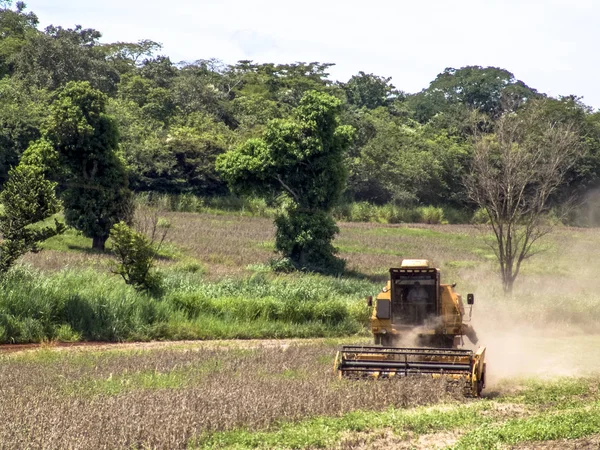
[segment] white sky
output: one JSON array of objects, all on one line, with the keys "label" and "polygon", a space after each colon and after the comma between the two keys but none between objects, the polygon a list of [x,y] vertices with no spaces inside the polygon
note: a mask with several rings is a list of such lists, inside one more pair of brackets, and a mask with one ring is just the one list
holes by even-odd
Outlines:
[{"label": "white sky", "polygon": [[583,97],[583,101],[596,109],[600,108],[600,53],[596,47],[600,39],[600,1],[596,0],[339,0],[306,0],[293,2],[284,0],[178,0],[171,2],[151,0],[25,0],[29,9],[39,16],[41,28],[51,24],[69,27],[79,24],[86,28],[94,28],[103,33],[103,42],[153,40],[163,44],[162,54],[169,56],[174,62],[216,58],[231,64],[243,59],[265,62],[283,63],[320,61],[337,64],[330,71],[333,79],[344,81],[360,70],[382,76],[392,76],[395,87],[408,92],[419,92],[447,67],[459,68],[466,65],[497,66],[508,70],[531,87],[554,96],[571,94]]}]

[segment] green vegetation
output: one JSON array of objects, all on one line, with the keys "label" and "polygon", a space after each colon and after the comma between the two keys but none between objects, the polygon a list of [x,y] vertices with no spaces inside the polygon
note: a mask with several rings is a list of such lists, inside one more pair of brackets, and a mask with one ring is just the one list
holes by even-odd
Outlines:
[{"label": "green vegetation", "polygon": [[20,166],[9,171],[9,178],[0,194],[0,201],[3,207],[0,216],[0,232],[4,240],[0,243],[0,275],[4,275],[16,262],[19,258],[28,252],[38,250],[40,243],[49,238],[61,234],[65,229],[65,225],[55,220],[54,226],[47,226],[40,224],[59,211],[60,204],[55,195],[55,184],[46,180],[39,169],[29,166]]},{"label": "green vegetation", "polygon": [[129,220],[132,213],[131,194],[127,188],[127,169],[117,152],[118,142],[118,132],[114,118],[106,114],[107,97],[101,92],[92,88],[88,82],[70,82],[59,90],[55,99],[50,106],[50,113],[44,125],[41,140],[32,144],[24,158],[25,164],[35,164],[52,179],[63,183],[66,188],[62,194],[65,207],[64,213],[67,224],[82,232],[86,236],[93,239],[93,249],[104,250],[105,244],[112,226],[122,220]]},{"label": "green vegetation", "polygon": [[[39,18],[21,2],[4,1],[0,13],[0,182],[5,180],[10,167],[17,165],[32,144],[39,151],[53,148],[65,156],[66,145],[78,136],[78,146],[101,144],[97,137],[104,136],[100,147],[115,147],[110,137],[116,128],[120,132],[119,147],[131,188],[137,192],[180,194],[191,193],[208,197],[229,195],[229,188],[215,164],[219,157],[251,140],[269,141],[265,135],[274,129],[270,123],[290,124],[298,119],[297,111],[305,95],[332,96],[339,102],[339,125],[356,130],[348,148],[340,155],[342,168],[348,174],[344,200],[349,204],[365,201],[379,206],[390,203],[385,221],[413,221],[400,211],[428,205],[444,209],[444,217],[430,211],[428,220],[455,222],[457,218],[447,215],[447,208],[474,213],[463,182],[473,159],[473,134],[493,135],[495,122],[506,113],[518,112],[536,99],[546,99],[544,118],[554,124],[572,124],[582,146],[582,157],[574,160],[565,180],[549,201],[557,209],[572,194],[581,199],[598,183],[600,175],[600,117],[575,96],[554,98],[538,91],[503,68],[472,66],[445,69],[420,93],[408,93],[391,84],[391,78],[361,71],[346,81],[333,81],[328,73],[331,63],[255,63],[247,60],[229,64],[213,59],[177,64],[161,54],[161,45],[148,38],[135,42],[101,42],[101,31],[78,26],[68,29],[54,24],[39,31]],[[94,128],[99,122],[91,116],[75,127],[77,111],[63,109],[58,121],[56,113],[66,102],[65,90],[73,91],[74,86],[89,92],[101,92],[103,117],[112,117],[115,126],[97,133],[94,139],[80,127],[85,121]],[[591,225],[597,221],[596,214],[583,214],[584,208],[564,219],[572,223]],[[94,178],[105,189],[125,186],[120,176],[113,177],[114,187],[107,183],[105,173]],[[282,127],[274,135],[291,137],[294,128]],[[76,164],[77,157],[71,153],[60,165]],[[52,130],[68,131],[59,140]],[[118,164],[111,164],[111,173],[121,172]],[[102,200],[82,191],[96,203]],[[311,124],[313,132],[325,124]],[[335,184],[342,178],[336,171]]]},{"label": "green vegetation", "polygon": [[[489,372],[502,377],[499,355],[516,349],[519,369],[543,372],[564,360],[563,374],[598,371],[592,349],[600,318],[600,281],[597,276],[597,232],[560,227],[561,223],[590,226],[600,223],[594,196],[588,196],[600,183],[600,117],[575,96],[553,98],[527,85],[503,68],[473,66],[443,70],[422,93],[402,93],[386,77],[360,72],[346,82],[329,79],[330,63],[225,63],[212,59],[174,65],[155,41],[103,43],[99,30],[53,26],[38,30],[39,19],[22,2],[0,1],[0,233],[0,343],[53,343],[57,342],[178,340],[182,339],[328,337],[326,341],[270,348],[254,342],[185,344],[157,350],[56,352],[50,348],[34,353],[0,354],[0,408],[4,418],[0,441],[9,448],[101,448],[313,448],[369,446],[384,438],[389,448],[442,434],[451,435],[450,449],[488,449],[556,439],[596,439],[600,425],[597,375],[562,380],[514,380],[494,386],[489,398],[473,402],[461,398],[452,384],[426,378],[372,383],[337,379],[330,369],[339,343],[369,342],[367,295],[376,294],[401,258],[426,258],[442,269],[443,282],[458,283],[457,291],[477,294],[472,320],[488,350]],[[530,248],[531,239],[510,238],[545,256],[516,269],[522,281],[508,298],[502,297],[490,236],[462,223],[495,224],[489,207],[478,208],[465,180],[487,148],[489,172],[479,171],[484,184],[499,178],[501,146],[515,163],[519,150],[548,150],[553,138],[545,131],[567,131],[569,142],[557,152],[565,158],[560,181],[548,184],[545,153],[525,152],[518,192],[545,194],[536,207],[542,219],[559,226],[545,241]],[[132,199],[173,226],[159,251],[152,247],[152,232],[132,228]],[[528,122],[520,138],[503,139],[502,117]],[[293,267],[342,274],[337,278],[305,273],[280,274]],[[526,201],[514,216],[522,226],[534,202]],[[275,250],[290,258],[269,265]],[[571,198],[584,200],[581,208],[568,209]],[[161,290],[147,278],[161,273]],[[556,350],[560,358],[537,359]],[[118,253],[118,269],[107,249]],[[227,183],[243,191],[238,198]],[[73,227],[65,231],[57,218]],[[526,112],[536,104],[535,118]]]},{"label": "green vegetation", "polygon": [[340,126],[338,117],[341,110],[341,102],[332,96],[310,90],[302,98],[291,119],[270,120],[262,139],[249,139],[246,143],[223,155],[217,161],[217,168],[237,192],[255,193],[265,196],[279,195],[284,208],[275,218],[276,231],[275,248],[297,269],[327,273],[340,274],[345,266],[343,260],[335,257],[336,250],[332,244],[335,234],[339,231],[330,214],[333,207],[338,203],[344,188],[346,175],[343,163],[343,155],[352,138],[353,129],[348,126]]},{"label": "green vegetation", "polygon": [[[466,209],[459,209],[448,206],[441,207],[425,206],[415,206],[401,207],[391,203],[380,205],[373,204],[366,202],[353,202],[335,206],[332,210],[332,215],[337,221],[352,222],[368,222],[388,224],[403,223],[454,224],[472,223],[473,219],[473,213]],[[140,205],[154,207],[164,211],[178,212],[207,213],[221,215],[235,213],[245,216],[275,218],[281,210],[281,206],[259,197],[249,196],[238,197],[233,195],[214,197],[203,197],[192,194],[175,194],[141,193],[136,196],[136,202]]]},{"label": "green vegetation", "polygon": [[[357,433],[388,429],[397,434],[410,432],[420,434],[465,427],[482,423],[481,410],[487,410],[491,407],[483,402],[479,404],[450,408],[420,408],[404,411],[393,408],[383,412],[363,411],[354,411],[339,418],[331,417],[320,417],[298,423],[282,424],[276,430],[263,432],[257,431],[239,430],[209,434],[192,441],[191,447],[204,449],[227,448],[249,449],[289,448],[299,449],[318,448],[331,448],[341,441],[344,434],[350,432]],[[485,423],[491,419],[482,419]]]},{"label": "green vegetation", "polygon": [[362,298],[374,292],[374,287],[370,282],[317,277],[267,279],[259,274],[247,279],[210,282],[202,280],[201,275],[177,271],[167,272],[163,285],[165,294],[159,299],[116,282],[108,275],[101,275],[94,271],[62,271],[47,276],[33,270],[17,269],[7,275],[0,284],[0,342],[7,343],[41,342],[48,340],[93,340],[112,341],[166,339],[264,338],[340,336],[365,332],[368,311]]},{"label": "green vegetation", "polygon": [[[44,243],[41,252],[25,257],[30,267],[16,266],[0,286],[0,321],[2,342],[23,342],[91,340],[123,341],[127,340],[339,336],[368,333],[365,327],[368,314],[364,298],[377,293],[388,276],[388,271],[406,257],[427,257],[442,269],[442,282],[458,282],[458,293],[475,292],[478,300],[473,316],[485,330],[487,311],[494,311],[490,317],[506,316],[507,324],[524,322],[533,326],[557,326],[558,330],[595,331],[600,314],[596,282],[589,276],[594,267],[581,266],[581,260],[591,257],[598,238],[592,231],[558,230],[545,250],[553,263],[540,260],[529,264],[523,274],[524,282],[512,299],[501,298],[498,279],[493,276],[493,258],[483,236],[471,227],[398,226],[343,224],[337,243],[352,269],[344,277],[335,278],[313,275],[275,274],[266,263],[273,251],[273,232],[270,220],[232,215],[207,215],[183,213],[165,213],[170,225],[169,234],[156,259],[157,268],[163,275],[162,290],[158,292],[139,292],[109,273],[114,263],[109,255],[94,252],[86,246],[82,236],[71,230]],[[582,240],[584,248],[572,246],[573,239]]]},{"label": "green vegetation", "polygon": [[164,233],[162,240],[155,245],[153,241],[144,234],[132,229],[124,222],[119,222],[113,226],[110,232],[110,237],[113,243],[113,251],[117,258],[118,262],[113,270],[113,272],[121,276],[127,284],[134,286],[137,290],[143,290],[151,292],[160,289],[160,275],[153,270],[154,262],[165,236]]},{"label": "green vegetation", "polygon": [[530,418],[509,420],[501,424],[480,427],[464,436],[453,448],[457,450],[468,449],[496,449],[503,445],[512,445],[532,441],[543,441],[563,439],[574,439],[597,434],[600,427],[600,407],[596,404],[590,407],[558,412],[549,412],[540,414]]}]

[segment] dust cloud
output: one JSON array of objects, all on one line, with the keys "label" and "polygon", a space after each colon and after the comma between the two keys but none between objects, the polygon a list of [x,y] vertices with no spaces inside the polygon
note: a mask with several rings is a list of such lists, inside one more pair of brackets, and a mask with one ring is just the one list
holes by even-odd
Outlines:
[{"label": "dust cloud", "polygon": [[548,377],[586,375],[592,372],[600,372],[600,335],[588,334],[573,327],[566,329],[559,325],[553,324],[542,326],[523,323],[521,316],[513,310],[499,311],[482,307],[475,312],[479,316],[484,316],[471,323],[479,335],[479,342],[476,347],[465,340],[466,348],[486,347],[487,379],[488,386],[492,386],[503,379],[519,377]]},{"label": "dust cloud", "polygon": [[465,339],[465,348],[486,347],[487,385],[492,387],[504,379],[533,377],[540,378],[564,376],[582,376],[600,372],[600,261],[597,256],[597,250],[600,243],[600,231],[589,229],[585,230],[563,229],[556,238],[555,250],[536,256],[537,260],[517,280],[513,297],[507,298],[502,293],[497,275],[488,270],[464,275],[466,279],[471,277],[470,284],[476,286],[476,301],[473,308],[471,324],[478,334],[479,342],[475,347]]}]

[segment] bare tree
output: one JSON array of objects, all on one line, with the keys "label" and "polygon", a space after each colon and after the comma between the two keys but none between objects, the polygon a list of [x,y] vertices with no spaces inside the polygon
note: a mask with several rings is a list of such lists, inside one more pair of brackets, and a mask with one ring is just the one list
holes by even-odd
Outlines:
[{"label": "bare tree", "polygon": [[136,231],[146,236],[149,240],[151,246],[155,248],[155,254],[153,260],[159,252],[162,246],[170,228],[170,224],[159,215],[164,212],[156,208],[152,208],[145,206],[138,205],[135,209],[133,217],[133,226]]},{"label": "bare tree", "polygon": [[536,241],[551,231],[551,227],[545,218],[548,208],[548,200],[563,182],[567,171],[573,166],[581,154],[580,138],[573,124],[550,121],[544,113],[544,101],[537,101],[517,113],[508,113],[498,119],[493,134],[476,136],[471,171],[465,182],[469,196],[478,206],[486,211],[494,238],[492,246],[499,263],[504,292],[510,295],[523,261],[537,253],[533,246]]}]

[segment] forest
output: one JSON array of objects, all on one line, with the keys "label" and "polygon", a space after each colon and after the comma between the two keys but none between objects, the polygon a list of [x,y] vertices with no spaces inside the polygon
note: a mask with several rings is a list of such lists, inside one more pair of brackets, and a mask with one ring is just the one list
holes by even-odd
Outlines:
[{"label": "forest", "polygon": [[[595,112],[574,94],[553,98],[515,78],[509,70],[493,67],[446,68],[420,92],[410,94],[393,85],[389,77],[361,71],[346,81],[332,80],[328,73],[331,62],[257,63],[247,60],[231,64],[215,58],[176,63],[161,53],[161,44],[146,38],[137,42],[103,43],[101,31],[78,25],[68,29],[57,25],[38,30],[38,18],[23,2],[2,1],[0,12],[0,182],[6,182],[10,168],[18,165],[26,154],[27,161],[37,161],[62,139],[52,125],[60,114],[57,104],[65,101],[65,91],[94,92],[99,114],[111,119],[110,145],[114,147],[113,177],[127,178],[118,182],[135,193],[191,194],[207,198],[230,197],[232,189],[215,163],[219,155],[265,133],[270,121],[290,118],[306,93],[315,91],[335,97],[340,102],[339,123],[352,128],[351,138],[343,153],[344,181],[341,203],[367,202],[376,205],[392,204],[398,207],[433,206],[474,213],[476,206],[467,194],[464,179],[471,169],[474,139],[493,130],[495,121],[507,114],[519,114],[537,100],[543,100],[541,116],[552,123],[569,123],[577,133],[580,149],[557,190],[550,197],[549,204],[557,207],[569,198],[584,202],[600,180],[600,112]],[[64,167],[45,172],[70,197],[79,195],[68,188],[77,182],[59,173]],[[64,150],[62,166],[81,164],[77,155]],[[595,225],[572,214],[564,220],[572,224]],[[278,201],[278,194],[261,193],[270,204]]]}]

